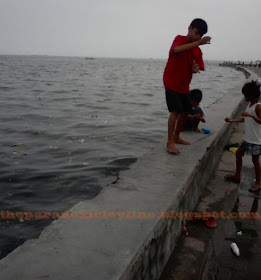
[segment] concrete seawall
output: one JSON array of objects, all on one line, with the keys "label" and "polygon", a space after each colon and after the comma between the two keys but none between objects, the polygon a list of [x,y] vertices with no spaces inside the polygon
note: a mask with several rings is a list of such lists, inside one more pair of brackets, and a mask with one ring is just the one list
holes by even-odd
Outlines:
[{"label": "concrete seawall", "polygon": [[[5,280],[12,279],[26,280],[35,279],[70,279],[113,280],[142,279],[155,280],[159,278],[180,234],[183,219],[164,219],[158,218],[163,211],[168,212],[172,211],[184,213],[193,211],[201,195],[203,188],[208,181],[221,156],[224,146],[229,138],[232,130],[232,124],[227,124],[223,121],[226,116],[234,117],[241,113],[245,105],[241,93],[242,83],[206,110],[207,121],[206,126],[212,129],[212,133],[207,135],[200,135],[188,132],[183,133],[183,138],[191,141],[193,145],[180,147],[182,153],[178,156],[168,155],[165,150],[165,140],[159,145],[132,165],[130,169],[120,173],[119,179],[107,187],[93,200],[82,201],[69,210],[79,218],[61,219],[55,221],[43,231],[38,239],[28,241],[0,261],[0,278]],[[250,71],[250,79],[256,79],[256,75]],[[97,211],[102,217],[98,218]]]}]

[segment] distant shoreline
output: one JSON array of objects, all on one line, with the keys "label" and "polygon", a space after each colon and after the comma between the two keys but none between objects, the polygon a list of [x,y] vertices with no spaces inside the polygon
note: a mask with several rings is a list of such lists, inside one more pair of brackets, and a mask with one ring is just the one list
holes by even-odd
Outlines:
[{"label": "distant shoreline", "polygon": [[[15,57],[19,56],[20,57],[49,57],[47,58],[54,57],[58,57],[77,58],[81,58],[85,60],[91,60],[106,59],[110,60],[114,59],[121,60],[151,60],[151,61],[155,60],[159,61],[157,60],[167,61],[168,58],[167,57],[163,58],[151,58],[133,57],[104,57],[86,56],[80,56],[74,55],[76,56],[71,55],[65,56],[67,55],[51,55],[25,54],[1,54],[0,52],[0,57],[12,56]],[[220,63],[224,61],[222,60],[206,59],[203,61],[207,62],[216,63]]]}]

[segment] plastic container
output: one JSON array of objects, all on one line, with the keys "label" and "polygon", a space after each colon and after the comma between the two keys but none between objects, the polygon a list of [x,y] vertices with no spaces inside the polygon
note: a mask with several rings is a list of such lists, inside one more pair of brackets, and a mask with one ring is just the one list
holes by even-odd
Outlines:
[{"label": "plastic container", "polygon": [[238,149],[239,148],[234,147],[230,147],[232,148],[229,148],[229,151],[233,153],[236,153]]},{"label": "plastic container", "polygon": [[209,134],[211,131],[211,129],[206,128],[202,128],[201,131],[205,134]]},{"label": "plastic container", "polygon": [[238,256],[240,256],[240,252],[238,247],[236,243],[231,243],[231,248],[234,254]]}]

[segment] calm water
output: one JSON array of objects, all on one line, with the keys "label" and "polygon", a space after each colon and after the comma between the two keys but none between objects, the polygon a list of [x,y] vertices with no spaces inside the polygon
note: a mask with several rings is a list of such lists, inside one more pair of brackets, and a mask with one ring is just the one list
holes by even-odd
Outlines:
[{"label": "calm water", "polygon": [[[1,127],[0,200],[1,210],[14,212],[61,211],[68,209],[79,201],[95,197],[105,185],[113,181],[120,170],[125,169],[140,156],[147,152],[158,143],[166,140],[168,112],[166,106],[162,78],[166,60],[101,59],[89,60],[82,58],[31,56],[0,56],[0,98],[1,106],[0,115],[2,123]],[[207,63],[205,72],[195,76],[191,88],[201,88],[204,98],[203,102],[206,107],[220,98],[230,89],[245,79],[243,74],[232,69],[219,67],[214,63]],[[51,220],[2,220],[0,222],[0,257],[4,256],[26,240],[37,237],[41,231]]]}]

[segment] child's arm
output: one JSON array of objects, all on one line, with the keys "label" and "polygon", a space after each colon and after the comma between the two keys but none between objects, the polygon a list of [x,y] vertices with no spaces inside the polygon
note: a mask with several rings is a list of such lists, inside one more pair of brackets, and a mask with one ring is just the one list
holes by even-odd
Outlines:
[{"label": "child's arm", "polygon": [[255,114],[256,112],[257,117],[246,112],[244,112],[243,111],[242,116],[248,117],[252,117],[257,123],[261,124],[261,105],[259,104],[258,104],[255,109]]},{"label": "child's arm", "polygon": [[206,122],[204,117],[203,116],[203,111],[202,113],[200,112],[199,112],[194,116],[202,122],[205,123]]},{"label": "child's arm", "polygon": [[203,116],[201,115],[203,114],[198,113],[194,115],[190,114],[187,115],[187,119],[192,121],[196,119],[201,121],[202,122],[206,123],[205,122],[205,120]]},{"label": "child's arm", "polygon": [[240,122],[244,122],[244,117],[242,117],[238,119],[231,119],[227,117],[225,119],[226,122],[235,122],[239,123]]},{"label": "child's arm", "polygon": [[188,114],[187,117],[187,119],[192,121],[193,119],[194,121],[194,115],[190,114]]},{"label": "child's arm", "polygon": [[180,45],[176,47],[173,49],[174,53],[178,53],[186,51],[196,47],[200,45],[209,44],[210,44],[211,37],[207,36],[203,37],[199,40],[191,43]]}]

